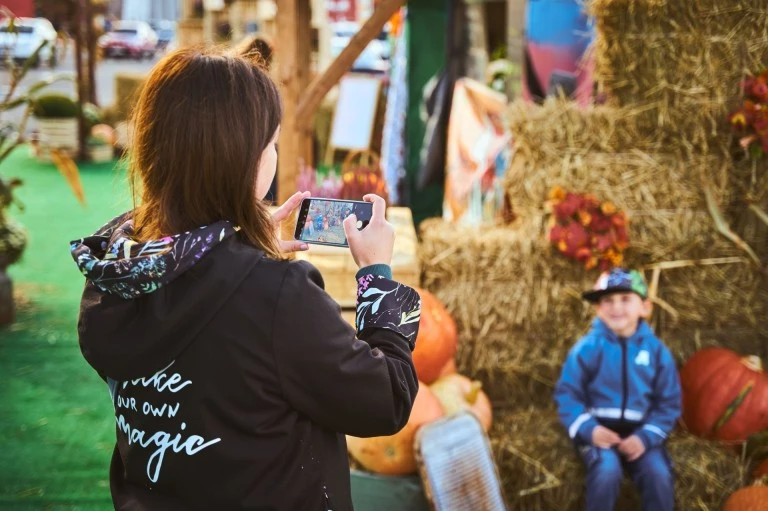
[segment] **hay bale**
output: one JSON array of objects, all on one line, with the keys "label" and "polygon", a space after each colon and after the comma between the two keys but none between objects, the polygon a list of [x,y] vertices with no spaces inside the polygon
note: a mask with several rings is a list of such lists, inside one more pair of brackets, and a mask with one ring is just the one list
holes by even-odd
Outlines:
[{"label": "hay bale", "polygon": [[[554,410],[541,410],[532,408],[521,412],[498,414],[491,435],[492,444],[510,511],[574,511],[583,509],[585,470]],[[668,450],[675,466],[677,510],[718,510],[727,496],[745,482],[745,470],[737,456],[723,446],[677,432],[669,439]],[[634,488],[626,481],[616,509],[640,509],[640,501]]]},{"label": "hay bale", "polygon": [[768,288],[765,276],[755,271],[751,264],[744,263],[730,264],[673,269],[662,271],[660,276],[659,297],[672,306],[674,313],[657,306],[654,316],[656,329],[680,362],[685,361],[696,351],[704,347],[713,346],[726,347],[744,355],[754,354],[763,357],[768,357],[768,325],[765,321],[765,312],[768,308]]},{"label": "hay bale", "polygon": [[641,124],[655,140],[667,146],[682,149],[692,156],[702,151],[727,154],[731,146],[725,117],[742,96],[738,85],[747,73],[759,71],[768,64],[768,0],[737,2],[730,0],[700,0],[691,2],[656,0],[592,0],[590,8],[596,19],[596,39],[595,43],[596,79],[619,103],[640,113]]},{"label": "hay bale", "polygon": [[541,209],[551,188],[556,185],[576,191],[588,191],[604,199],[612,200],[622,207],[643,214],[649,211],[691,209],[706,214],[703,187],[708,184],[713,190],[718,205],[728,213],[728,219],[734,223],[745,217],[749,203],[756,203],[768,209],[768,162],[714,153],[699,153],[691,157],[684,137],[679,137],[675,146],[667,147],[655,140],[653,130],[642,127],[638,114],[630,109],[596,106],[582,108],[572,102],[550,99],[540,106],[520,101],[513,103],[506,112],[515,146],[515,156],[504,180],[505,189],[517,213],[524,214],[529,210]]},{"label": "hay bale", "polygon": [[[578,338],[588,330],[593,311],[581,298],[581,293],[592,286],[598,272],[586,272],[578,264],[552,251],[543,229],[516,227],[491,227],[480,230],[455,225],[433,219],[422,223],[420,252],[423,286],[433,292],[446,306],[456,320],[460,336],[457,363],[461,370],[483,380],[492,398],[518,408],[533,405],[544,406],[551,402],[551,392],[567,353]],[[668,312],[657,306],[652,325],[681,363],[701,346],[719,345],[745,353],[761,353],[765,348],[761,318],[768,303],[765,282],[756,277],[750,264],[740,263],[665,270],[659,275],[659,297],[675,311]]]}]

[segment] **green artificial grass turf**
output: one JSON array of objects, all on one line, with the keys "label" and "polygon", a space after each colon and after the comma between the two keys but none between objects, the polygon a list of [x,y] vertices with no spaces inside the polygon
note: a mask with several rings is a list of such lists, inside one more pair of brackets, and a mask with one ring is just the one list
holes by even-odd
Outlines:
[{"label": "green artificial grass turf", "polygon": [[124,173],[112,164],[81,164],[80,171],[87,202],[85,209],[79,205],[65,180],[52,164],[39,163],[31,158],[25,146],[16,150],[0,167],[3,177],[19,177],[25,182],[16,195],[26,208],[23,212],[13,209],[11,215],[28,229],[30,240],[22,260],[10,268],[17,300],[17,321],[8,327],[0,328],[0,510],[94,511],[112,509],[108,481],[108,466],[114,444],[114,421],[107,387],[83,359],[77,341],[77,315],[84,279],[69,254],[69,241],[91,234],[112,217],[130,208],[131,203]]}]

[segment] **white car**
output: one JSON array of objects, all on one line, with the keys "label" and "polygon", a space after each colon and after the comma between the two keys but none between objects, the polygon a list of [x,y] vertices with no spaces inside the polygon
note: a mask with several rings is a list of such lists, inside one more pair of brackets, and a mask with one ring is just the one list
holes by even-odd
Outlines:
[{"label": "white car", "polygon": [[0,22],[0,57],[4,60],[9,57],[20,63],[32,56],[37,48],[45,41],[49,42],[40,52],[37,61],[32,64],[36,67],[44,60],[51,68],[57,64],[57,32],[49,21],[44,18],[16,18],[12,27],[7,19]]},{"label": "white car", "polygon": [[158,36],[148,23],[141,21],[115,21],[111,30],[100,38],[98,44],[105,57],[131,57],[139,60],[146,57],[152,59],[157,51]]}]

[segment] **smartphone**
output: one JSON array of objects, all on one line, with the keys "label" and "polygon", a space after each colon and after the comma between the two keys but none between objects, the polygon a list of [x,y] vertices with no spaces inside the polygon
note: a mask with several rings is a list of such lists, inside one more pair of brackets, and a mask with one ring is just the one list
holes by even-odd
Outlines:
[{"label": "smartphone", "polygon": [[316,198],[310,197],[303,200],[299,211],[294,234],[294,239],[308,243],[336,246],[348,247],[347,239],[344,231],[343,222],[348,216],[354,213],[357,218],[357,228],[361,230],[367,226],[371,219],[372,213],[372,202]]}]

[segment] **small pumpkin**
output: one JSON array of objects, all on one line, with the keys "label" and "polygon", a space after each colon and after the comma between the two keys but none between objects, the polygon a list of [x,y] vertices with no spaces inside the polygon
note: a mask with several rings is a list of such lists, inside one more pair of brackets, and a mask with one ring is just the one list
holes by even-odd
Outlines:
[{"label": "small pumpkin", "polygon": [[755,485],[739,489],[730,496],[723,507],[723,511],[764,511],[768,509],[768,486]]},{"label": "small pumpkin", "polygon": [[403,475],[415,473],[417,468],[414,452],[414,440],[416,433],[421,426],[440,418],[444,415],[441,405],[428,386],[420,382],[420,384],[408,422],[404,428],[394,435],[382,437],[360,438],[347,436],[347,448],[352,457],[368,470],[376,473],[388,475]]},{"label": "small pumpkin", "polygon": [[431,293],[423,289],[417,289],[421,299],[421,312],[419,330],[413,354],[413,359],[418,379],[429,385],[438,379],[443,368],[455,356],[457,349],[457,328],[455,322],[441,302]]},{"label": "small pumpkin", "polygon": [[685,365],[680,373],[683,396],[683,407],[682,420],[687,429],[698,436],[736,444],[744,443],[750,435],[768,428],[768,378],[764,372],[759,358],[755,356],[743,357],[730,350],[722,348],[705,348],[695,353]]},{"label": "small pumpkin", "polygon": [[446,416],[452,415],[466,410],[474,414],[478,419],[486,433],[490,430],[492,423],[492,407],[489,398],[482,390],[482,383],[471,379],[461,374],[449,374],[438,379],[430,388],[440,403]]}]

